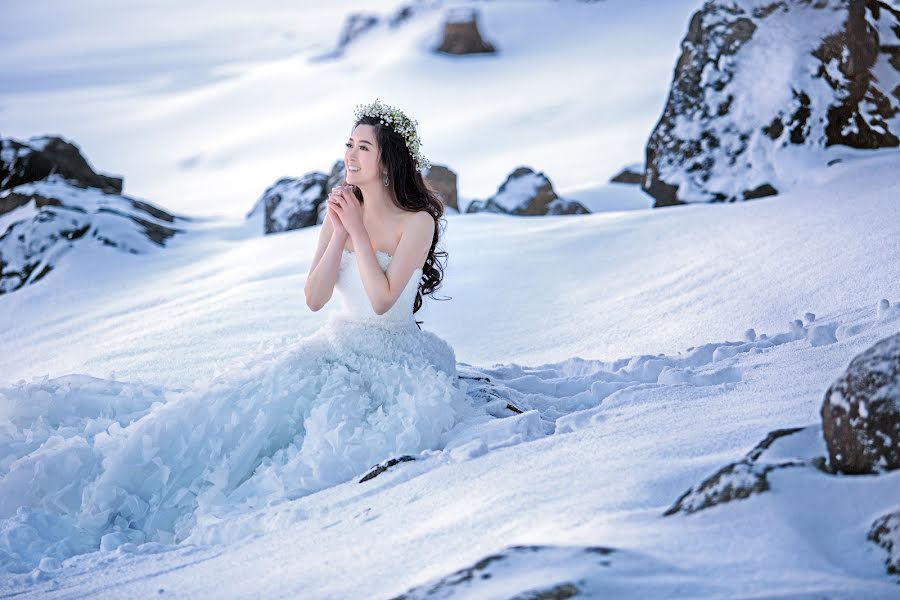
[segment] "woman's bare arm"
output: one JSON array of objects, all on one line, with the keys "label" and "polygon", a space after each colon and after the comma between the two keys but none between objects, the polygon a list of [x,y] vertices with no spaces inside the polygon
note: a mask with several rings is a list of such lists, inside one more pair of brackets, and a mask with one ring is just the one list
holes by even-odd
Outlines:
[{"label": "woman's bare arm", "polygon": [[432,216],[427,211],[419,211],[408,219],[396,251],[386,271],[382,271],[365,231],[362,235],[367,239],[354,240],[357,262],[365,290],[375,313],[381,315],[388,311],[396,302],[416,270],[424,265],[430,251],[436,225]]},{"label": "woman's bare arm", "polygon": [[313,311],[317,311],[324,307],[331,298],[337,278],[342,255],[348,235],[346,231],[335,232],[330,219],[330,214],[326,213],[320,233],[317,246],[305,284],[304,288],[307,306]]}]

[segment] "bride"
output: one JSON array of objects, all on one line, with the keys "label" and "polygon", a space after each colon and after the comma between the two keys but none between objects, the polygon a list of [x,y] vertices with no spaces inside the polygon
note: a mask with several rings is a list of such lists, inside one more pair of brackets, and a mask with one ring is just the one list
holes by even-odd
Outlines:
[{"label": "bride", "polygon": [[[437,261],[438,221],[444,209],[419,172],[429,164],[421,155],[414,120],[378,101],[356,109],[356,120],[345,150],[346,184],[332,190],[305,287],[306,303],[315,312],[324,307],[337,290],[341,302],[316,332],[292,344],[252,355],[206,381],[198,380],[187,390],[164,390],[162,401],[149,401],[138,386],[74,375],[40,383],[45,414],[68,414],[54,426],[32,417],[38,409],[23,392],[11,403],[23,406],[24,430],[47,429],[42,440],[0,444],[4,468],[0,477],[0,571],[24,570],[47,555],[58,559],[99,548],[112,549],[124,543],[203,541],[202,530],[226,517],[352,480],[379,462],[405,454],[414,455],[443,448],[461,422],[478,412],[466,396],[467,385],[457,377],[455,352],[442,338],[420,328],[413,315],[441,281],[442,271]],[[100,388],[114,396],[116,419],[98,413]]]}]

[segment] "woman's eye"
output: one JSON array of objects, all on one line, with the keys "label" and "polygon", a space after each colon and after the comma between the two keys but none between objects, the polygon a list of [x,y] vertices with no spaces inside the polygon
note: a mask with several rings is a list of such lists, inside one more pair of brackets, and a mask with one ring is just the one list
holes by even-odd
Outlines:
[{"label": "woman's eye", "polygon": [[[345,142],[345,147],[351,147],[351,145],[348,141],[346,144]],[[367,150],[368,148],[364,146],[360,146],[361,149],[363,150]]]},{"label": "woman's eye", "polygon": [[348,142],[346,143],[345,144],[346,147],[350,147],[352,145]]}]

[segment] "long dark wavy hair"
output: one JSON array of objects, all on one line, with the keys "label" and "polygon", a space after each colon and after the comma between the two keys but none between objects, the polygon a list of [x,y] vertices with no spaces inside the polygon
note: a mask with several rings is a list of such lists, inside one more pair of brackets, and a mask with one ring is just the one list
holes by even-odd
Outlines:
[{"label": "long dark wavy hair", "polygon": [[[443,203],[432,188],[419,172],[402,136],[388,125],[382,125],[378,117],[364,116],[355,122],[353,128],[361,124],[373,126],[380,153],[382,167],[388,171],[389,188],[393,190],[398,208],[412,212],[427,211],[435,221],[434,233],[430,250],[423,266],[423,273],[414,303],[413,315],[422,307],[424,295],[430,295],[437,300],[444,300],[450,298],[437,298],[433,293],[442,285],[444,266],[438,261],[438,257],[448,257],[447,252],[436,249],[441,233],[446,227]],[[354,193],[362,204],[365,200],[360,189],[354,185]],[[422,321],[415,321],[420,330]],[[343,185],[348,185],[345,178]]]}]

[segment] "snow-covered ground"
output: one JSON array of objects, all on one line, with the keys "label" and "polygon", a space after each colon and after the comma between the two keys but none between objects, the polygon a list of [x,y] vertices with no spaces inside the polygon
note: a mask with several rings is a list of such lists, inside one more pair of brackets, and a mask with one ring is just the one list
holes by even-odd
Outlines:
[{"label": "snow-covered ground", "polygon": [[[198,597],[389,598],[421,585],[416,598],[442,578],[498,553],[503,556],[472,570],[473,578],[431,597],[510,598],[521,592],[575,582],[588,597],[695,597],[896,598],[897,582],[885,573],[884,552],[865,538],[874,519],[898,507],[900,472],[871,476],[834,476],[807,467],[772,471],[769,491],[690,514],[662,515],[681,494],[729,463],[739,461],[773,429],[807,427],[766,453],[774,459],[824,456],[819,413],[825,390],[856,354],[900,328],[900,151],[858,152],[836,149],[843,162],[804,172],[805,183],[788,194],[742,203],[537,218],[449,214],[444,246],[450,255],[439,302],[429,299],[416,317],[453,346],[462,371],[471,365],[500,381],[526,412],[501,418],[473,418],[458,425],[443,448],[428,450],[361,484],[359,477],[312,493],[271,492],[261,508],[234,506],[229,518],[205,521],[185,543],[135,545],[108,537],[105,550],[85,553],[66,522],[51,516],[80,501],[79,487],[57,489],[75,473],[94,474],[98,435],[162,408],[166,390],[186,390],[231,367],[312,335],[335,307],[313,314],[304,306],[303,283],[318,235],[317,227],[265,236],[233,216],[209,218],[162,249],[137,256],[85,245],[66,258],[45,280],[0,297],[0,519],[0,592],[2,596],[64,598]],[[597,44],[636,44],[616,18],[651,23],[641,34],[675,41],[666,58],[639,55],[663,79],[649,103],[660,107],[692,3],[661,3],[651,11],[626,10],[627,2],[598,3],[527,3],[558,8],[546,18],[572,18],[573,47],[546,46],[548,64],[578,55],[572,49],[590,29],[566,11],[596,10],[610,30]],[[99,169],[125,174],[127,191],[179,212],[206,212],[160,180],[129,188],[132,172],[164,172],[171,157],[143,146],[149,140],[130,128],[111,135],[98,120],[63,123]],[[4,91],[5,119],[25,138],[50,114],[39,104],[26,120],[22,94],[87,111],[103,97],[116,118],[138,125],[105,90]],[[248,114],[243,134],[274,144],[261,155],[254,144],[239,163],[178,174],[184,189],[211,191],[210,181],[270,164],[286,146],[258,115]],[[530,139],[550,179],[559,170],[546,163],[582,165],[565,185],[618,199],[585,164],[584,138],[557,128],[553,150]],[[527,150],[528,134],[472,127],[494,167],[473,196],[487,197]],[[408,96],[427,143],[460,149],[479,169],[478,153],[464,148],[472,140],[430,110],[423,96]],[[652,95],[649,86],[609,118],[619,123],[641,122],[634,153],[616,145],[608,174],[640,157],[638,138],[651,128],[639,106]],[[142,123],[146,135],[164,123],[158,142],[218,102],[194,90],[196,102]],[[558,101],[580,121],[580,132],[615,132],[582,103],[583,93],[559,91]],[[341,131],[357,97],[335,108],[337,94],[301,106]],[[528,106],[493,89],[488,95],[504,121],[528,120],[541,98]],[[432,58],[390,55],[378,67],[410,80]],[[189,136],[215,153],[230,152],[209,119]],[[359,69],[372,56],[350,46],[347,59],[329,69]],[[171,419],[171,433],[189,435],[204,423]],[[252,205],[253,191],[220,212],[242,214]],[[256,182],[260,189],[290,169],[281,163]],[[149,107],[173,90],[131,99]],[[578,68],[619,68],[588,58]],[[512,71],[509,82],[526,84],[529,72]],[[513,2],[495,2],[483,9],[513,11]],[[332,159],[318,159],[295,171],[326,167]],[[367,90],[392,89],[373,75]],[[145,448],[146,453],[175,453],[177,448]],[[544,56],[534,44],[528,56]]]},{"label": "snow-covered ground", "polygon": [[[452,215],[447,229],[449,302],[426,302],[425,327],[450,340],[460,361],[481,367],[514,390],[528,413],[460,426],[444,450],[423,452],[420,462],[402,463],[364,485],[353,480],[300,498],[271,496],[269,505],[202,528],[183,546],[131,546],[85,555],[5,578],[5,593],[29,590],[50,596],[134,597],[163,590],[180,596],[386,597],[460,569],[513,544],[603,545],[615,549],[610,569],[599,575],[589,563],[566,557],[532,581],[568,580],[583,572],[597,591],[631,597],[772,595],[888,598],[898,589],[884,573],[882,551],[864,539],[872,521],[896,505],[900,474],[849,477],[788,470],[770,475],[771,492],[688,515],[661,516],[683,491],[744,454],[775,428],[817,426],[824,391],[855,354],[900,328],[900,265],[897,152],[887,151],[833,166],[818,174],[821,184],[788,195],[739,204],[545,218]],[[33,285],[1,298],[8,349],[2,364],[6,414],[33,421],[41,411],[73,443],[117,420],[145,415],[164,389],[187,388],[195,377],[212,376],[217,364],[297,340],[320,324],[330,309],[312,314],[303,307],[302,284],[318,231],[310,229],[263,237],[243,237],[240,223],[216,221],[163,252],[139,257],[106,253],[94,263],[69,264],[54,280]],[[66,395],[66,382],[31,376],[82,373],[105,378],[113,371],[120,382],[145,383],[125,391],[115,382],[74,383],[67,403],[52,404],[52,394]],[[52,538],[54,526],[23,512],[5,550],[27,538],[28,524]],[[525,558],[497,581],[510,594],[532,570]],[[821,434],[787,449],[804,456],[825,455]],[[80,468],[50,455],[34,485],[53,482],[53,468]],[[45,422],[23,432],[35,438],[52,434]],[[200,423],[183,422],[186,435]]]}]

